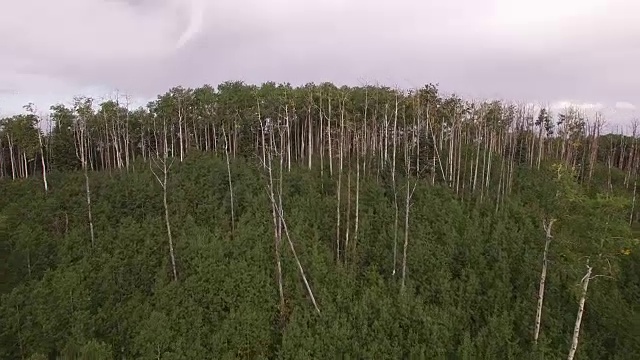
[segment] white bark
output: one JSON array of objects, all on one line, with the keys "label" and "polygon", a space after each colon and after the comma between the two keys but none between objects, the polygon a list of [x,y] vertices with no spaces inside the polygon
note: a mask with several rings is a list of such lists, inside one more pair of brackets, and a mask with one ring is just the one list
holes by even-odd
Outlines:
[{"label": "white bark", "polygon": [[404,149],[405,167],[406,185],[405,208],[405,222],[403,251],[402,264],[401,290],[404,290],[406,281],[407,255],[409,236],[409,222],[411,199],[417,185],[417,180],[414,184],[413,189],[411,189],[411,166],[409,146],[409,142],[407,132],[406,120],[404,126]]},{"label": "white bark", "polygon": [[579,340],[580,330],[586,299],[589,283],[592,278],[593,267],[589,265],[587,260],[587,271],[581,282],[582,288],[581,297],[579,302],[579,306],[573,333],[572,341],[570,350],[568,355],[567,360],[573,360],[576,352]]},{"label": "white bark", "polygon": [[394,193],[394,208],[395,212],[394,221],[394,232],[393,255],[393,268],[392,275],[395,276],[397,267],[397,245],[398,225],[398,221],[399,214],[397,189],[396,176],[396,165],[397,131],[398,105],[398,99],[396,95],[394,118],[393,132],[393,136],[392,170],[391,171],[393,191]]},{"label": "white bark", "polygon": [[[284,312],[284,308],[285,304],[283,288],[283,282],[280,247],[281,247],[281,234],[279,230],[278,212],[275,201],[273,199],[275,198],[274,191],[272,169],[272,162],[271,147],[267,158],[265,152],[266,145],[265,140],[264,127],[261,120],[262,147],[264,159],[268,159],[268,164],[264,162],[262,166],[268,170],[269,180],[268,186],[269,196],[271,200],[272,216],[273,223],[276,264],[276,273],[279,297],[279,305],[280,315],[282,316]],[[271,146],[273,143],[271,140]]]},{"label": "white bark", "polygon": [[[284,148],[281,140],[280,163],[280,188],[277,195],[278,199],[275,198],[271,168],[271,151],[268,157],[269,164],[267,166],[269,173],[269,178],[268,193],[271,203],[274,216],[274,220],[276,244],[277,269],[278,275],[278,282],[281,306],[281,312],[284,306],[284,298],[282,286],[282,273],[280,259],[279,247],[281,240],[281,231],[278,229],[284,229],[286,237],[293,255],[304,284],[316,311],[320,313],[315,297],[300,261],[289,233],[284,216],[282,202],[282,184],[283,162]],[[279,223],[276,225],[275,216],[277,212]],[[281,132],[281,139],[284,137]]]},{"label": "white bark", "polygon": [[13,147],[13,143],[11,138],[9,134],[7,132],[8,146],[9,146],[10,158],[12,173],[12,179],[15,180],[16,178],[16,168],[14,154]]},{"label": "white bark", "polygon": [[[359,202],[360,180],[360,161],[359,150],[357,150],[356,159],[356,187],[355,210],[355,220],[354,235],[353,240],[354,245],[354,249],[357,244],[359,227]],[[366,164],[366,158],[362,161]],[[356,143],[358,142],[356,136]]]},{"label": "white bark", "polygon": [[548,263],[548,252],[550,244],[552,237],[551,233],[553,224],[556,220],[552,218],[551,220],[543,222],[543,227],[546,233],[545,244],[543,255],[543,259],[539,285],[538,298],[535,322],[534,337],[534,343],[537,344],[541,325],[541,319],[544,297],[547,271]]},{"label": "white bark", "polygon": [[225,151],[226,161],[228,176],[228,182],[230,193],[231,221],[232,237],[235,232],[235,226],[234,205],[234,201],[232,181],[230,166],[229,151],[228,147],[229,143],[227,140],[227,136],[223,127],[223,136],[225,140]]},{"label": "white bark", "polygon": [[[304,270],[298,257],[292,241],[289,234],[284,215],[282,207],[280,207],[278,213],[288,242],[291,250],[293,254],[299,271],[308,293],[316,311],[320,314],[320,310],[318,306],[314,295],[310,285],[305,274]],[[281,193],[279,193],[280,201],[281,203]]]},{"label": "white bark", "polygon": [[339,168],[336,193],[337,197],[336,214],[337,219],[336,228],[336,259],[339,263],[340,259],[340,236],[341,214],[340,210],[341,202],[341,186],[342,180],[343,158],[344,129],[344,102],[343,100],[341,108],[340,135],[339,144]]},{"label": "white bark", "polygon": [[165,223],[167,231],[169,245],[170,257],[172,268],[173,278],[177,283],[178,279],[176,264],[173,241],[169,216],[167,196],[167,187],[168,173],[173,162],[174,161],[168,162],[166,138],[166,121],[165,124],[165,149],[163,158],[152,159],[155,164],[160,170],[163,173],[161,178],[153,169],[150,162],[150,168],[163,190],[163,200]]},{"label": "white bark", "polygon": [[43,181],[45,192],[48,192],[48,183],[46,174],[47,174],[46,166],[45,162],[44,153],[44,148],[42,140],[42,138],[39,128],[38,131],[38,135],[40,147],[41,157],[41,161],[42,171]]},{"label": "white bark", "polygon": [[629,225],[632,226],[634,217],[635,205],[636,201],[637,181],[638,180],[634,180],[634,183],[633,188],[634,186],[633,193],[632,204],[631,208],[630,213]]},{"label": "white bark", "polygon": [[76,149],[76,154],[81,163],[85,180],[85,189],[88,215],[88,219],[90,230],[91,242],[92,248],[95,244],[95,239],[94,228],[92,218],[90,184],[88,174],[88,140],[86,119],[81,116],[82,117],[78,120],[81,123],[77,125],[76,134],[78,146]]}]

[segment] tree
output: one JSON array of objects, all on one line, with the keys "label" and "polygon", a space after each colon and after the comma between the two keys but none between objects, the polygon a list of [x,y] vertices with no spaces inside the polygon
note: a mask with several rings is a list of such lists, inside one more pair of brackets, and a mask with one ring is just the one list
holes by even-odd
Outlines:
[{"label": "tree", "polygon": [[[41,130],[37,128],[38,139],[39,143],[40,155],[42,170],[43,183],[45,192],[48,192],[47,171],[45,160],[44,151],[44,143],[43,145]],[[24,107],[30,114],[33,118],[39,119],[36,113],[36,109],[34,103],[29,103]],[[36,122],[39,123],[39,121]]]},{"label": "tree", "polygon": [[[176,265],[176,260],[174,250],[174,245],[169,216],[169,211],[167,197],[168,174],[174,161],[174,159],[169,160],[166,138],[167,138],[167,132],[166,121],[163,121],[163,128],[165,140],[162,157],[158,156],[152,158],[152,162],[150,162],[150,168],[162,189],[163,197],[164,217],[169,245],[169,251],[172,270],[173,279],[176,283],[178,281],[178,277]],[[161,176],[157,174],[152,165],[152,164],[161,172]]]},{"label": "tree", "polygon": [[75,125],[76,155],[81,162],[85,181],[85,186],[88,220],[90,230],[91,246],[95,246],[95,239],[93,219],[91,205],[91,192],[88,172],[90,166],[89,162],[90,150],[89,127],[88,123],[93,115],[93,111],[92,107],[94,99],[78,97],[74,99],[74,109],[77,115],[77,119]]}]

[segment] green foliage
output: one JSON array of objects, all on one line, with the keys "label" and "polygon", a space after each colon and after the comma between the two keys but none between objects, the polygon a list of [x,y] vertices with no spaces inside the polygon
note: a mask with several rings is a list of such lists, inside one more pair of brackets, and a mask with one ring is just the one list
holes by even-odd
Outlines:
[{"label": "green foliage", "polygon": [[[147,165],[136,165],[136,171],[90,174],[96,246],[92,248],[88,233],[83,175],[75,172],[51,174],[50,181],[56,185],[45,197],[36,181],[0,182],[0,188],[7,196],[0,199],[0,358],[112,359],[117,358],[156,359],[289,359],[310,358],[553,359],[565,356],[577,310],[573,292],[582,275],[587,256],[600,273],[614,277],[595,280],[590,291],[579,354],[583,358],[637,359],[640,355],[638,331],[640,327],[640,250],[632,239],[627,220],[629,204],[620,195],[592,196],[565,167],[517,173],[513,194],[506,198],[499,212],[491,202],[462,201],[448,189],[420,179],[411,200],[407,288],[401,292],[398,274],[393,275],[393,190],[383,178],[361,177],[358,237],[352,239],[345,264],[335,262],[336,184],[320,176],[318,169],[306,170],[295,167],[284,174],[283,209],[292,240],[322,313],[315,313],[287,242],[281,248],[286,307],[280,314],[275,269],[273,225],[262,169],[241,158],[231,163],[234,192],[235,223],[231,227],[231,208],[225,158],[193,153],[170,171],[168,189],[168,202],[180,280],[172,282],[161,192]],[[551,255],[540,344],[534,348],[531,343],[544,234],[541,224],[542,216],[558,218]],[[343,186],[343,209],[348,190]],[[401,226],[398,238],[403,240],[404,230]],[[352,203],[351,232],[355,211]]]}]

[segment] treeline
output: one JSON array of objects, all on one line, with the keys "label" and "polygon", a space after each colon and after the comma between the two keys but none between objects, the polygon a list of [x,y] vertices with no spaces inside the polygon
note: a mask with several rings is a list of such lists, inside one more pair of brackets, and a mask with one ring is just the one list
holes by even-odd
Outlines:
[{"label": "treeline", "polygon": [[[276,137],[275,143],[284,142],[287,169],[294,163],[311,167],[316,158],[323,169],[333,174],[336,164],[346,158],[361,157],[366,163],[365,174],[378,173],[387,166],[395,164],[390,158],[395,155],[404,159],[405,147],[414,174],[429,174],[432,180],[446,183],[458,191],[483,192],[492,176],[503,176],[505,180],[498,191],[502,193],[509,190],[514,164],[538,168],[545,159],[560,159],[576,170],[582,182],[590,183],[594,168],[600,162],[626,171],[625,186],[629,186],[638,170],[637,123],[632,124],[633,136],[600,135],[605,121],[599,117],[588,119],[576,109],[568,108],[556,114],[549,109],[497,102],[473,103],[454,96],[441,97],[435,85],[408,91],[383,87],[337,87],[329,83],[294,88],[287,84],[266,83],[260,86],[248,85],[241,82],[226,82],[215,88],[207,85],[195,89],[175,87],[143,108],[131,109],[126,96],[98,103],[92,98],[76,98],[72,106],[60,104],[51,107],[49,116],[41,116],[33,104],[25,105],[25,114],[3,119],[0,123],[0,177],[20,178],[52,170],[79,169],[85,160],[91,170],[130,169],[136,159],[148,159],[164,151],[182,160],[192,150],[218,152],[228,149],[232,158],[262,156],[261,134],[284,128],[283,138]],[[499,170],[490,168],[494,157],[503,159]],[[462,168],[462,164],[472,164],[469,169]]]},{"label": "treeline", "polygon": [[632,238],[636,219],[636,184],[639,157],[635,136],[601,135],[602,119],[588,120],[573,108],[560,113],[501,103],[470,103],[456,97],[441,97],[435,85],[407,92],[382,87],[338,88],[328,83],[297,88],[270,83],[257,87],[237,82],[195,89],[174,88],[144,108],[132,110],[120,99],[95,105],[93,99],[77,98],[72,106],[55,105],[47,118],[29,104],[25,114],[3,120],[1,132],[0,209],[0,357],[82,359],[323,358],[538,359],[542,358],[635,359],[640,355],[640,278],[638,242]]}]

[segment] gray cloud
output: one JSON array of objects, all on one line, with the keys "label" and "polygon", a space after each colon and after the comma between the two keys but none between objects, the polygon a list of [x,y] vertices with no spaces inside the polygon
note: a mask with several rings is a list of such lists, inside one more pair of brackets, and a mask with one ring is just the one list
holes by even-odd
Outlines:
[{"label": "gray cloud", "polygon": [[[151,97],[177,84],[191,86],[237,79],[250,82],[287,81],[295,84],[324,81],[353,84],[364,81],[405,87],[420,86],[428,82],[440,83],[443,90],[467,96],[550,102],[602,103],[614,109],[617,102],[639,103],[640,72],[635,71],[634,60],[640,58],[640,25],[633,17],[640,9],[640,4],[621,0],[522,0],[461,0],[439,1],[399,0],[330,0],[326,1],[266,0],[213,1],[209,0],[63,0],[55,2],[40,0],[24,0],[0,5],[0,47],[6,49],[0,59],[0,80],[4,86],[23,95],[56,92],[64,94],[86,88],[119,89],[141,97]],[[633,115],[633,110],[627,106],[625,114]]]}]

